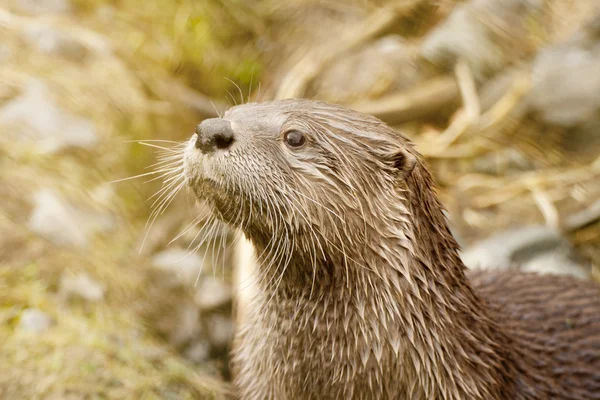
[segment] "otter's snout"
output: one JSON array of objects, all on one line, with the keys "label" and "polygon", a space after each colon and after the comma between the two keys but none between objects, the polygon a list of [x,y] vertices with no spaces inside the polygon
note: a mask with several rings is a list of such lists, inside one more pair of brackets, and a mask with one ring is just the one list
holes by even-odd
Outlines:
[{"label": "otter's snout", "polygon": [[219,118],[211,118],[203,121],[197,126],[195,131],[197,135],[197,139],[195,145],[202,153],[207,154],[219,149],[222,150],[229,148],[234,142],[234,133],[232,129],[230,121]]}]

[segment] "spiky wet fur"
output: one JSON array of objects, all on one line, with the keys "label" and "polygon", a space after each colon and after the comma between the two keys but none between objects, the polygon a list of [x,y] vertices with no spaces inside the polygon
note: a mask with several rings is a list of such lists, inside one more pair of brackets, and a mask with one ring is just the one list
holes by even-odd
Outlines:
[{"label": "spiky wet fur", "polygon": [[[240,229],[255,245],[260,265],[256,280],[259,290],[245,324],[238,332],[234,355],[235,382],[241,399],[600,399],[600,291],[597,286],[571,279],[509,273],[481,273],[470,283],[435,194],[433,181],[423,161],[407,140],[378,120],[337,106],[306,100],[286,100],[260,104],[247,104],[231,108],[223,117],[231,121],[236,137],[233,148],[202,156],[191,138],[184,155],[185,177],[197,196],[210,206],[215,216]],[[307,144],[301,149],[287,148],[282,139],[285,131],[296,128],[307,135]]]}]

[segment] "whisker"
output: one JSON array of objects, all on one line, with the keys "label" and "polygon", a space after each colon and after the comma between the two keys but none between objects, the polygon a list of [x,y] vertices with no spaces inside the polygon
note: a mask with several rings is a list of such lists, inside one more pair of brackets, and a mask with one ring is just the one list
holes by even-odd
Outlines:
[{"label": "whisker", "polygon": [[157,197],[150,206],[151,209],[153,209],[153,213],[160,209],[163,203],[173,192],[173,191],[177,186],[177,181],[173,181],[169,185],[162,188],[149,199],[147,200],[152,200],[152,197]]},{"label": "whisker", "polygon": [[256,96],[255,95],[255,100],[258,102],[262,101],[261,100],[260,96],[261,88],[261,83],[263,82],[259,81],[258,88],[257,92],[258,92]]},{"label": "whisker", "polygon": [[139,140],[126,140],[122,142],[125,143],[133,143],[152,142],[159,142],[175,144],[180,145],[184,145],[184,143],[176,141],[167,140],[151,139],[143,139]]},{"label": "whisker", "polygon": [[199,223],[203,216],[204,215],[199,215],[193,219],[183,230],[167,243],[167,247],[171,245],[174,242],[186,234],[192,229]]},{"label": "whisker", "polygon": [[[212,218],[212,223],[210,227],[204,236],[204,240],[200,242],[198,246],[196,246],[191,254],[195,253],[204,243],[209,237],[214,245],[214,241],[215,243],[214,236],[214,232],[215,228],[219,226],[220,222],[216,218]],[[205,264],[208,251],[208,246],[204,253],[202,261],[202,267],[199,272],[194,283],[194,287],[196,287],[199,281],[200,275],[201,277],[202,270]],[[214,274],[214,268],[213,271]],[[214,248],[213,251],[214,253]]]},{"label": "whisker", "polygon": [[[183,151],[187,145],[185,142],[179,142],[170,140],[154,139],[148,139],[144,140],[129,140],[124,142],[129,143],[135,143],[160,150],[157,162],[146,168],[155,168],[155,170],[137,175],[133,177],[119,179],[109,183],[120,182],[138,178],[152,176],[146,183],[161,179],[163,180],[161,189],[151,196],[148,200],[157,197],[150,207],[152,210],[145,224],[145,233],[139,250],[140,254],[143,250],[149,234],[155,221],[168,207],[186,182],[183,172]],[[165,147],[156,143],[172,145],[171,147]]]},{"label": "whisker", "polygon": [[170,195],[167,195],[164,199],[159,205],[151,214],[148,221],[146,223],[146,232],[139,251],[141,253],[144,247],[149,233],[156,219],[168,206],[179,191],[185,184],[185,180],[178,185],[171,191]]},{"label": "whisker", "polygon": [[[159,178],[168,178],[163,180],[163,186],[164,187],[147,199],[150,200],[167,188],[172,186],[171,185],[172,181],[179,179],[183,179],[183,167],[181,167],[166,172],[166,173],[158,177]],[[168,186],[164,186],[168,183],[169,185]],[[158,179],[156,178],[154,179],[150,179],[153,180]]]},{"label": "whisker", "polygon": [[159,168],[175,167],[179,165],[183,165],[183,160],[180,160],[179,157],[177,159],[167,160],[162,160],[146,167],[145,168],[145,169],[154,168],[161,167]]},{"label": "whisker", "polygon": [[215,111],[216,115],[220,118],[222,118],[221,114],[220,113],[215,105],[212,100],[210,102],[212,106]]},{"label": "whisker", "polygon": [[236,83],[230,79],[228,78],[224,78],[227,80],[237,87],[238,90],[240,95],[241,100],[241,104],[245,103],[244,102],[244,98],[242,90],[240,86]]},{"label": "whisker", "polygon": [[203,235],[198,243],[190,252],[195,253],[204,243],[207,237],[205,227],[208,225],[213,223],[215,218],[212,214],[204,222],[190,242],[186,250],[187,251],[189,252],[197,238],[202,234]]},{"label": "whisker", "polygon": [[315,200],[308,196],[307,196],[299,191],[295,190],[294,188],[290,187],[289,189],[293,191],[294,193],[299,195],[303,197],[317,205],[329,212],[336,217],[344,224],[346,223],[344,219],[332,210]]},{"label": "whisker", "polygon": [[141,141],[136,143],[150,147],[156,148],[167,152],[174,153],[179,153],[179,151],[175,149],[171,149],[153,144],[152,143],[142,142]]},{"label": "whisker", "polygon": [[162,173],[159,171],[154,171],[146,173],[145,173],[130,177],[124,178],[119,179],[107,182],[104,184],[112,184],[125,181],[131,180],[143,177],[157,174]]},{"label": "whisker", "polygon": [[[149,183],[165,177],[166,176],[170,175],[172,173],[168,172],[164,175],[162,175],[158,177],[153,178],[143,182],[145,185],[145,183]],[[150,199],[151,198],[147,199],[150,200]]]},{"label": "whisker", "polygon": [[238,105],[237,102],[232,94],[228,91],[227,92],[229,96],[236,106]]},{"label": "whisker", "polygon": [[155,200],[151,207],[155,209],[153,211],[150,215],[155,217],[162,213],[162,212],[174,197],[180,189],[184,182],[181,182],[177,187],[175,182],[174,182],[168,186],[162,189],[163,193]]},{"label": "whisker", "polygon": [[[287,251],[288,252],[287,259],[286,259],[280,275],[276,283],[276,286],[271,295],[264,308],[268,308],[268,306],[270,302],[274,297],[276,295],[282,280],[284,276],[288,266],[291,261],[293,253],[294,252],[290,251],[294,247],[295,243],[295,240],[292,236],[292,242]],[[287,229],[286,231],[286,243],[289,243],[289,239],[287,235]]]},{"label": "whisker", "polygon": [[[178,263],[188,258],[191,255],[196,253],[200,247],[204,244],[204,240],[202,240],[190,253],[189,248],[191,246],[191,242],[187,250],[187,254],[186,254],[178,260],[175,262]],[[205,261],[206,253],[205,254],[202,261],[201,266],[196,279],[196,285],[197,283],[200,275],[201,275]],[[210,221],[213,224],[217,222],[215,218],[211,216]],[[182,271],[179,271],[177,276],[179,276],[181,272]],[[201,232],[203,231],[199,231],[199,233]]]},{"label": "whisker", "polygon": [[251,72],[251,76],[248,93],[246,104],[250,102],[250,97],[252,92],[253,76],[255,71],[255,67],[253,67]]}]

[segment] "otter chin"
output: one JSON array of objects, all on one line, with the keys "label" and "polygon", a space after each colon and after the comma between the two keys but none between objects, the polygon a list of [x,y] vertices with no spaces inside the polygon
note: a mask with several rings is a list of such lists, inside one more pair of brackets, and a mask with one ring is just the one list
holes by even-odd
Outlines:
[{"label": "otter chin", "polygon": [[238,329],[232,363],[239,398],[249,399],[600,399],[600,287],[571,278],[506,271],[468,272],[458,256],[458,246],[450,232],[428,168],[409,140],[376,118],[330,104],[306,100],[283,100],[232,107],[220,118],[208,119],[199,124],[184,153],[185,178],[197,197],[207,203],[214,216],[242,232],[255,246],[259,266],[256,279],[258,289],[243,326]]}]

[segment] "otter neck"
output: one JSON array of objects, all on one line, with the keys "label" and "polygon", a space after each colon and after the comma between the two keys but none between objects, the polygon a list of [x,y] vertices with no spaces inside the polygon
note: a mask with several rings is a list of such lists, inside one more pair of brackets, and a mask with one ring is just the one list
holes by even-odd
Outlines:
[{"label": "otter neck", "polygon": [[[431,189],[432,184],[426,170],[416,170],[411,178],[413,187],[405,204],[373,218],[379,226],[369,226],[365,236],[368,240],[361,244],[349,244],[342,253],[339,248],[327,248],[325,257],[316,257],[316,263],[307,263],[308,258],[301,249],[276,263],[261,290],[267,308],[271,297],[280,300],[269,303],[274,307],[283,301],[302,305],[307,326],[329,324],[324,314],[313,313],[319,302],[340,313],[340,321],[346,313],[355,314],[346,325],[335,328],[346,330],[346,335],[360,330],[365,336],[364,347],[373,346],[373,353],[378,359],[377,349],[385,349],[402,364],[405,390],[427,398],[510,398],[514,367],[510,358],[510,344],[484,303],[473,291],[465,275],[465,268],[457,253],[458,247],[447,226],[441,207]],[[269,250],[262,241],[255,241],[257,254],[268,254]],[[266,256],[262,263],[267,265],[275,261]],[[391,218],[396,220],[382,222],[382,218]],[[385,204],[395,204],[385,199]],[[365,326],[372,331],[365,333]]]}]

